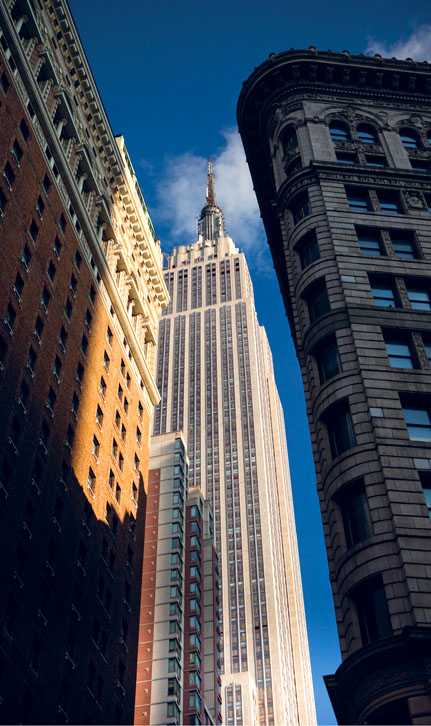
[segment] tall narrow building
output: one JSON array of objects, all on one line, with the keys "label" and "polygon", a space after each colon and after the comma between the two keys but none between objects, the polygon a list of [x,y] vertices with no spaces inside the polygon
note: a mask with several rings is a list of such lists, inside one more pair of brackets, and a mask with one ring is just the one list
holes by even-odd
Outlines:
[{"label": "tall narrow building", "polygon": [[122,137],[114,138],[66,1],[52,2],[0,1],[0,226],[1,248],[0,279],[0,620],[0,722],[12,724],[97,723],[129,723],[133,720],[146,489],[153,407],[159,399],[153,375],[160,308],[167,303],[160,248]]},{"label": "tall narrow building", "polygon": [[164,276],[171,300],[160,325],[157,371],[157,383],[162,399],[155,412],[154,433],[160,434],[181,429],[185,432],[190,463],[189,486],[200,488],[213,509],[215,543],[221,559],[222,605],[222,673],[223,721],[227,724],[311,724],[315,722],[314,705],[283,416],[274,380],[271,354],[265,332],[258,322],[254,305],[253,289],[245,258],[227,234],[222,211],[215,201],[214,180],[210,161],[208,177],[207,202],[200,214],[197,241],[173,250]]},{"label": "tall narrow building", "polygon": [[429,652],[431,640],[431,369],[431,74],[430,64],[319,51],[312,47],[272,55],[245,81],[238,105],[238,120],[302,371],[343,663],[334,674],[325,679],[340,724],[425,724],[431,721]]}]

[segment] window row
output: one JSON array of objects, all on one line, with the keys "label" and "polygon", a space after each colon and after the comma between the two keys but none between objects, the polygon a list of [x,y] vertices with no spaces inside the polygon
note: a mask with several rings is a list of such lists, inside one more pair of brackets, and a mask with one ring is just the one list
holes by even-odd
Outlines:
[{"label": "window row", "polygon": [[[396,215],[401,214],[406,214],[408,210],[404,202],[403,194],[400,192],[377,189],[367,189],[363,187],[346,187],[346,200],[349,209],[359,212],[373,212]],[[289,207],[295,225],[312,213],[312,210],[307,191],[295,196]],[[431,214],[431,194],[424,194],[423,197],[427,209]],[[422,210],[421,194],[419,192],[417,196],[418,202],[418,209]]]},{"label": "window row", "polygon": [[[377,129],[373,125],[361,123],[357,127],[352,128],[342,121],[332,121],[329,125],[329,130],[332,141],[340,142],[358,141],[365,144],[374,144],[376,145],[380,143]],[[407,150],[414,149],[424,149],[428,150],[431,146],[431,129],[422,134],[416,129],[408,127],[401,127],[398,132],[402,143]]]}]

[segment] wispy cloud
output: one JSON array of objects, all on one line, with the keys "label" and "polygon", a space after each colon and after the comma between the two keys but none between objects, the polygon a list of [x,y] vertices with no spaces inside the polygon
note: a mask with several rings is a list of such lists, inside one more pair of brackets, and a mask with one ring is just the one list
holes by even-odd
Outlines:
[{"label": "wispy cloud", "polygon": [[384,41],[380,41],[370,36],[367,39],[367,46],[365,52],[368,54],[374,54],[378,53],[384,57],[395,57],[401,60],[411,58],[416,61],[431,61],[431,24],[424,24],[417,27],[409,37],[397,41],[391,44]]},{"label": "wispy cloud", "polygon": [[[228,129],[221,132],[223,142],[212,158],[215,177],[216,203],[222,207],[225,217],[226,229],[236,245],[247,254],[250,267],[260,264],[269,267],[266,238],[243,149],[237,129]],[[165,159],[163,172],[156,183],[156,190],[158,202],[156,209],[152,209],[153,219],[158,220],[169,230],[167,239],[161,241],[166,245],[188,244],[196,240],[195,221],[205,203],[205,195],[208,159],[190,152],[176,156],[170,156]]]}]

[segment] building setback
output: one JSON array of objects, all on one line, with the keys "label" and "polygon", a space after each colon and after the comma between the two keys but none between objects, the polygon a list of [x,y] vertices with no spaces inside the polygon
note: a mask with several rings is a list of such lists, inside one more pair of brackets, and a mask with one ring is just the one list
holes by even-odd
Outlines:
[{"label": "building setback", "polygon": [[152,437],[148,487],[138,657],[137,681],[134,723],[138,726],[162,724],[220,724],[220,677],[217,669],[220,634],[218,626],[218,589],[219,585],[218,560],[213,541],[213,524],[211,511],[198,488],[188,488],[188,460],[182,433],[175,432]]},{"label": "building setback", "polygon": [[302,371],[343,663],[335,674],[325,679],[339,723],[429,724],[431,715],[429,655],[431,634],[431,447],[431,72],[428,64],[318,51],[313,48],[271,55],[244,83],[238,106],[238,121]]},{"label": "building setback", "polygon": [[168,297],[162,275],[160,249],[122,137],[114,138],[66,2],[36,3],[18,0],[0,3],[0,230],[2,249],[0,272],[0,538],[2,555],[0,565],[0,722],[5,723],[131,723],[133,718],[145,499],[151,417],[158,395],[153,376],[158,319]]},{"label": "building setback", "polygon": [[315,715],[283,417],[274,379],[271,355],[264,330],[258,323],[254,306],[253,289],[244,255],[237,250],[225,230],[222,210],[215,204],[214,179],[210,165],[208,180],[207,202],[200,215],[198,241],[173,249],[164,274],[171,300],[160,325],[156,380],[162,399],[155,412],[154,431],[156,435],[178,430],[184,430],[190,463],[189,487],[199,487],[213,511],[215,544],[220,557],[222,596],[222,646],[221,655],[223,722],[229,724],[314,723]]}]

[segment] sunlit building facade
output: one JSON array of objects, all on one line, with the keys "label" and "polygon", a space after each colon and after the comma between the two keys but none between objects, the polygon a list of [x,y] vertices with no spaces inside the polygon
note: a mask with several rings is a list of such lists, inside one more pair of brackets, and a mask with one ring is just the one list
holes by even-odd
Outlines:
[{"label": "sunlit building facade", "polygon": [[431,412],[431,178],[431,75],[429,64],[318,50],[314,47],[271,55],[244,83],[238,106],[239,125],[303,375],[304,386],[342,658],[336,673],[325,678],[338,721],[344,724],[425,724],[431,721],[429,653],[431,640],[431,474],[430,470]]},{"label": "sunlit building facade", "polygon": [[66,2],[43,3],[19,0],[0,3],[0,230],[2,251],[0,270],[0,549],[0,722],[5,723],[131,723],[133,719],[145,502],[152,411],[159,398],[153,375],[158,319],[168,297],[162,274],[161,252],[122,137],[114,138]]},{"label": "sunlit building facade", "polygon": [[209,168],[207,202],[200,215],[197,242],[173,249],[164,276],[171,300],[160,323],[156,382],[162,397],[154,417],[154,435],[183,429],[189,458],[189,487],[199,487],[211,506],[214,519],[214,535],[221,568],[221,622],[222,644],[220,663],[222,675],[223,723],[236,725],[296,723],[311,724],[315,721],[314,706],[283,416],[274,380],[271,355],[264,329],[259,325],[254,305],[253,288],[244,255],[238,251],[225,229],[222,210],[215,203],[213,173]]}]

